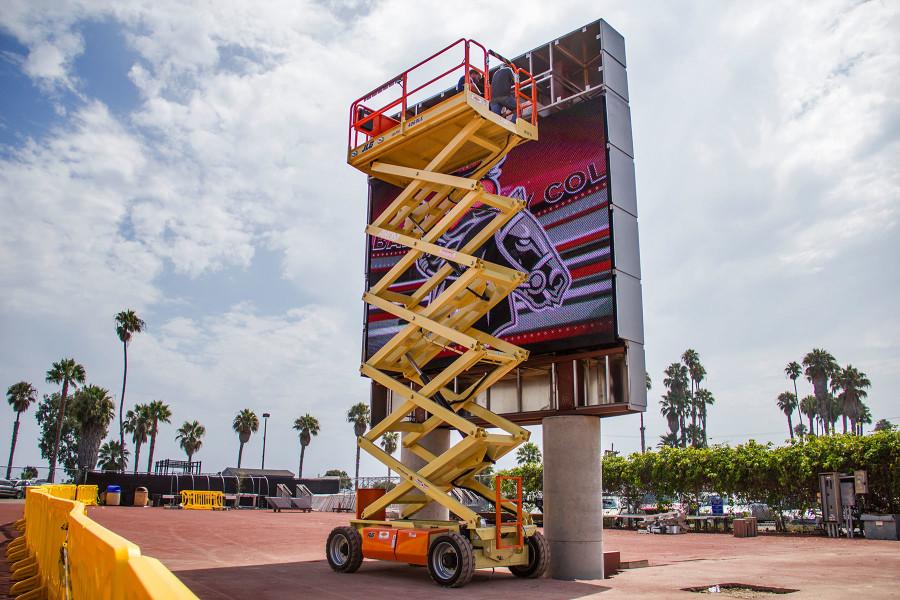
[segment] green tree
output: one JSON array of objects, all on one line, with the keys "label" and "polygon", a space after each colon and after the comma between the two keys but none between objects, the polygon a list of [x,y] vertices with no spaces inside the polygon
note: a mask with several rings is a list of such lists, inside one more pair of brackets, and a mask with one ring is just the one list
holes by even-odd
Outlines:
[{"label": "green tree", "polygon": [[852,432],[857,434],[857,424],[862,412],[862,400],[867,397],[866,388],[870,387],[871,383],[866,374],[849,364],[848,366],[835,372],[832,381],[832,391],[836,393],[841,403],[843,433],[847,433],[847,419],[850,419]]},{"label": "green tree", "polygon": [[825,433],[828,433],[827,427],[833,421],[831,413],[831,405],[829,401],[829,380],[839,367],[833,355],[823,349],[814,348],[811,352],[807,353],[802,361],[805,368],[805,375],[813,386],[819,413],[825,423]]},{"label": "green tree", "polygon": [[863,426],[866,425],[872,424],[873,420],[871,412],[869,408],[866,404],[861,402],[860,414],[857,425],[857,435],[863,435]]},{"label": "green tree", "polygon": [[82,481],[85,474],[97,464],[99,447],[103,439],[107,434],[109,425],[115,416],[115,407],[112,399],[106,389],[93,385],[87,385],[75,392],[72,404],[72,413],[77,425],[77,445],[78,467]]},{"label": "green tree", "polygon": [[38,474],[38,469],[33,466],[25,466],[19,475],[19,479],[28,480],[37,478]]},{"label": "green tree", "polygon": [[[44,397],[38,404],[35,415],[39,429],[38,446],[42,457],[49,461],[54,452],[56,437],[56,427],[61,401],[61,395],[58,391]],[[57,462],[69,476],[74,478],[77,473],[77,425],[72,414],[71,401],[66,406],[57,454]]]},{"label": "green tree", "polygon": [[133,472],[137,473],[139,466],[140,453],[142,445],[148,441],[149,434],[153,424],[153,417],[149,405],[145,404],[137,404],[134,408],[127,411],[124,424],[125,432],[131,434],[133,443],[135,447],[134,454]]},{"label": "green tree", "polygon": [[817,402],[814,396],[809,395],[800,400],[800,410],[808,419],[809,424],[808,433],[814,435],[815,435],[815,431],[814,420],[818,414]]},{"label": "green tree", "polygon": [[195,420],[190,422],[186,421],[183,424],[177,431],[176,439],[179,443],[180,447],[185,451],[188,459],[188,463],[190,463],[194,454],[201,449],[203,443],[202,439],[205,434],[205,427],[201,425],[198,421]]},{"label": "green tree", "polygon": [[661,414],[665,417],[670,431],[668,435],[675,439],[677,445],[679,426],[679,422],[681,407],[676,394],[670,391],[665,393],[661,398],[660,405]]},{"label": "green tree", "polygon": [[532,442],[527,442],[518,448],[516,455],[516,460],[518,465],[534,463],[542,463],[542,455],[540,450],[536,444]]},{"label": "green tree", "polygon": [[[135,334],[145,331],[146,323],[138,317],[134,310],[129,309],[120,312],[114,316],[116,333],[123,346],[124,365],[122,391],[120,399],[119,412],[119,439],[121,448],[125,448],[124,433],[125,435],[124,422],[124,410],[128,364],[128,347]],[[121,470],[124,472],[124,464]]]},{"label": "green tree", "polygon": [[[348,422],[353,424],[354,428],[354,435],[358,438],[364,435],[369,423],[370,417],[370,408],[364,403],[361,402],[354,405],[348,410],[347,417]],[[360,448],[357,442],[356,449],[355,476],[355,486],[358,487],[360,456]]]},{"label": "green tree", "polygon": [[49,459],[49,467],[48,483],[55,483],[55,473],[62,435],[64,421],[67,414],[67,404],[70,385],[74,387],[85,382],[86,374],[84,367],[70,358],[65,358],[53,363],[51,369],[46,372],[46,382],[62,386],[56,420],[55,439]]},{"label": "green tree", "polygon": [[889,432],[895,430],[896,426],[886,419],[881,418],[875,423],[874,430],[876,432],[885,431]]},{"label": "green tree", "polygon": [[242,467],[241,466],[243,449],[245,444],[250,440],[251,434],[257,432],[259,427],[259,421],[257,415],[251,409],[247,408],[240,411],[235,417],[232,424],[233,430],[238,433],[240,445],[239,444],[238,468]]},{"label": "green tree", "polygon": [[[398,432],[387,432],[382,436],[381,443],[382,449],[389,455],[393,455],[396,451],[398,446],[399,436]],[[390,466],[388,466],[388,482],[390,482],[391,472]]]},{"label": "green tree", "polygon": [[117,440],[110,440],[102,445],[99,449],[97,467],[104,471],[118,471],[126,467],[129,453]]},{"label": "green tree", "polygon": [[[695,434],[697,430],[699,406],[698,405],[695,394],[706,374],[706,370],[702,365],[700,361],[699,354],[693,349],[687,349],[682,355],[682,362],[688,370],[690,381],[690,389],[688,402],[691,414],[691,425],[695,426]],[[691,443],[696,446],[698,445],[698,440],[696,439]]]},{"label": "green tree", "polygon": [[808,430],[806,425],[801,422],[796,425],[793,430],[797,437],[801,438],[808,434]]},{"label": "green tree", "polygon": [[299,434],[301,448],[298,472],[298,478],[302,478],[304,460],[306,447],[310,444],[313,436],[317,436],[320,431],[320,423],[316,418],[307,413],[295,420],[293,427]]},{"label": "green tree", "polygon": [[715,398],[710,390],[703,388],[696,389],[695,397],[699,407],[702,432],[702,446],[705,447],[708,445],[707,419],[708,413],[708,407],[713,405],[715,402]]},{"label": "green tree", "polygon": [[340,489],[345,490],[353,488],[349,475],[345,471],[338,469],[331,469],[326,471],[324,475],[326,477],[340,477]]},{"label": "green tree", "polygon": [[20,423],[20,417],[23,412],[27,411],[31,404],[37,402],[37,391],[29,382],[22,381],[10,386],[7,391],[7,399],[9,404],[13,409],[16,414],[12,435],[10,451],[6,474],[6,479],[10,479],[12,466],[17,442]]},{"label": "green tree", "polygon": [[[795,361],[791,361],[785,367],[784,372],[787,377],[792,380],[794,389],[794,395],[796,400],[795,409],[800,413],[799,406],[799,401],[800,401],[797,384],[797,381],[803,373],[801,365]],[[802,422],[802,414],[800,414],[800,418]]]},{"label": "green tree", "polygon": [[788,392],[782,392],[777,399],[777,404],[779,408],[786,416],[788,421],[790,438],[792,441],[794,438],[794,430],[791,417],[797,406],[796,396]]},{"label": "green tree", "polygon": [[160,423],[169,423],[172,416],[172,412],[169,406],[162,401],[158,400],[153,400],[148,405],[148,413],[152,420],[152,423],[148,433],[150,440],[149,454],[147,466],[147,472],[151,473],[152,471],[155,448]]},{"label": "green tree", "polygon": [[665,371],[664,384],[668,390],[668,399],[676,409],[678,417],[678,427],[681,437],[680,441],[682,448],[687,445],[686,417],[690,409],[690,398],[688,393],[689,373],[688,368],[679,363],[672,363]]}]

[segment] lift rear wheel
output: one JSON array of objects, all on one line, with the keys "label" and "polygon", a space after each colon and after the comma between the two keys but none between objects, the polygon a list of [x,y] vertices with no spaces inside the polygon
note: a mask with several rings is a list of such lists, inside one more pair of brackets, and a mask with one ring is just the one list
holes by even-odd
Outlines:
[{"label": "lift rear wheel", "polygon": [[528,550],[528,565],[522,565],[510,566],[509,569],[515,576],[523,578],[536,578],[540,577],[545,573],[549,563],[549,557],[550,553],[549,544],[542,534],[536,531],[533,535],[526,538],[526,542]]},{"label": "lift rear wheel", "polygon": [[447,587],[462,587],[470,581],[475,571],[475,558],[471,544],[466,538],[456,532],[450,532],[436,537],[429,548],[427,565],[430,576],[439,585]]},{"label": "lift rear wheel", "polygon": [[333,570],[337,572],[350,573],[355,572],[360,566],[363,560],[362,547],[362,542],[359,532],[355,528],[348,526],[340,526],[333,529],[329,535],[326,544],[326,556],[329,564]]}]

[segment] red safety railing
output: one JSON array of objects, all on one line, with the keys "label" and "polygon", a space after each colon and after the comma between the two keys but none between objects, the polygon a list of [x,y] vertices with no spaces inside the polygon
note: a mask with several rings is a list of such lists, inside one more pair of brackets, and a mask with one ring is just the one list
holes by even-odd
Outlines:
[{"label": "red safety railing", "polygon": [[[523,547],[523,513],[522,480],[522,476],[509,476],[497,475],[495,479],[495,507],[496,549],[519,548]],[[502,545],[502,527],[505,525],[516,525],[517,540],[515,545]],[[513,481],[516,486],[515,499],[507,499],[502,497],[502,485],[503,481]],[[503,503],[512,503],[516,505],[516,520],[503,522]]]},{"label": "red safety railing", "polygon": [[[470,89],[472,71],[480,73],[483,81],[485,100],[491,100],[489,55],[497,57],[513,69],[515,76],[516,117],[521,118],[522,113],[531,108],[531,123],[536,124],[537,115],[536,104],[536,88],[533,75],[475,41],[461,38],[420,62],[353,102],[350,108],[350,125],[348,133],[348,148],[353,148],[405,122],[408,116],[408,102],[411,97],[451,74],[462,69],[465,83],[464,89]],[[426,68],[440,57],[445,57],[462,50],[461,60],[415,87],[410,87],[410,76],[414,74],[429,76]],[[368,104],[395,86],[399,86],[399,96],[377,107]],[[473,62],[473,53],[478,64]]]}]

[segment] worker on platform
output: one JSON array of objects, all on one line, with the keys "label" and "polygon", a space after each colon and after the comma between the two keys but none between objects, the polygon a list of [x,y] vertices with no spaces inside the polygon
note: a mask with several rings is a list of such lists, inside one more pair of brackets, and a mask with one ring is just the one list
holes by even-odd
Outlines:
[{"label": "worker on platform", "polygon": [[[469,88],[472,92],[481,96],[484,96],[483,85],[483,74],[478,70],[470,67],[469,72]],[[465,75],[462,75],[459,80],[456,87],[456,91],[459,92],[463,91],[465,84]]]},{"label": "worker on platform", "polygon": [[491,93],[490,110],[498,115],[502,115],[502,109],[506,108],[512,111],[511,122],[516,123],[516,102],[514,94],[514,88],[515,76],[512,69],[506,64],[504,64],[495,71],[491,79]]}]

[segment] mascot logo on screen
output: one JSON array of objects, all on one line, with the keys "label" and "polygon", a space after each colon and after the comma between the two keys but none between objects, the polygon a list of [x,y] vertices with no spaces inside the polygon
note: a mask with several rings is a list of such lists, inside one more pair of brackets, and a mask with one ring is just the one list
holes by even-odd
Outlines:
[{"label": "mascot logo on screen", "polygon": [[[477,326],[495,335],[507,333],[515,327],[521,315],[559,307],[563,304],[565,294],[572,284],[571,274],[542,226],[528,209],[519,212],[475,253],[481,258],[527,273],[527,278],[505,301],[500,303],[485,316]],[[494,208],[481,207],[472,210],[441,238],[439,244],[447,248],[459,250],[498,214]],[[424,254],[416,263],[416,268],[423,277],[431,277],[445,262],[442,258]],[[505,158],[480,181],[488,193],[500,194],[500,176]],[[507,196],[528,201],[527,192],[523,186],[516,186]],[[450,277],[445,284],[430,293],[429,302],[440,294],[448,283],[456,278]]]}]

